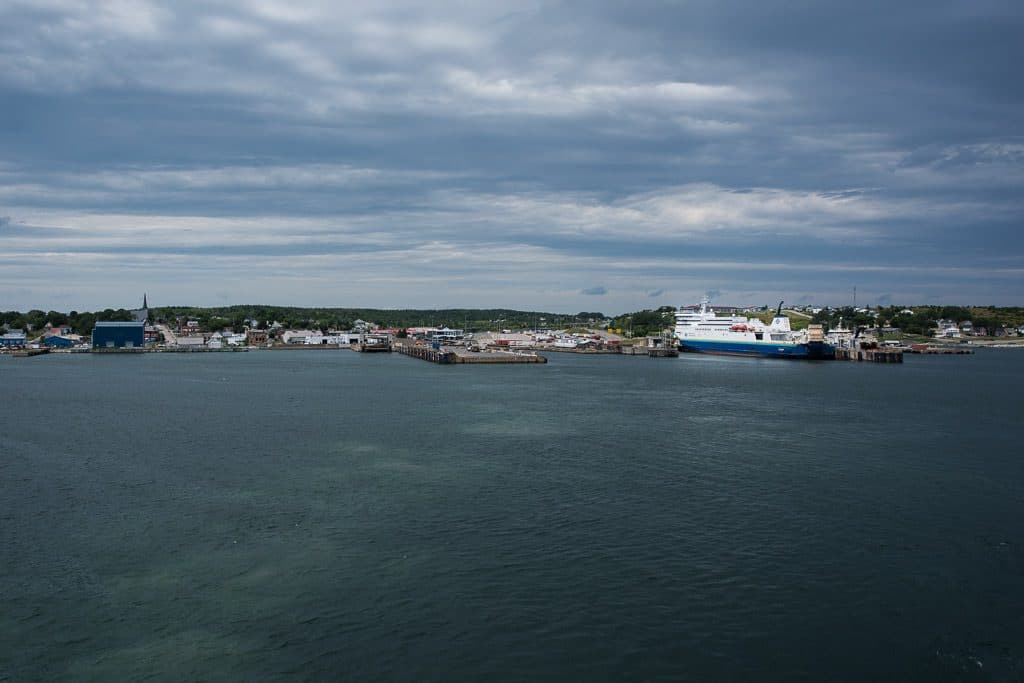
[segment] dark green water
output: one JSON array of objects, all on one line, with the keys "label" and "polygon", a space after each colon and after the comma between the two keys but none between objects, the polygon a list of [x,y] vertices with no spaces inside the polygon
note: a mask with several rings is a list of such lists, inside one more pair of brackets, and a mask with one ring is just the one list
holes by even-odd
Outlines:
[{"label": "dark green water", "polygon": [[721,681],[1024,681],[1024,352],[984,351],[969,357],[910,357],[902,367],[687,356],[665,359],[553,355],[547,366],[443,367],[404,357],[331,352],[0,358],[0,681],[396,680],[403,681]]}]

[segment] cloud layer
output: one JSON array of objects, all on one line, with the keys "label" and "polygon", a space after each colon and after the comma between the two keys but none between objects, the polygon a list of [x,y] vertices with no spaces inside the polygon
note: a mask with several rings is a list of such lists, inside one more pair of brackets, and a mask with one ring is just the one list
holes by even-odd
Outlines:
[{"label": "cloud layer", "polygon": [[762,303],[778,299],[846,304],[855,285],[863,300],[1019,304],[1024,291],[1024,94],[1014,66],[1024,61],[1024,13],[1011,1],[886,4],[712,2],[631,4],[630,11],[569,3],[525,3],[513,11],[471,3],[379,3],[341,8],[337,3],[176,3],[13,0],[0,9],[0,205],[0,308],[84,308],[132,305],[126,293],[148,291],[154,303],[265,303],[402,307],[497,305],[557,311],[604,309],[607,313],[695,301],[703,291],[719,290],[724,303]]}]

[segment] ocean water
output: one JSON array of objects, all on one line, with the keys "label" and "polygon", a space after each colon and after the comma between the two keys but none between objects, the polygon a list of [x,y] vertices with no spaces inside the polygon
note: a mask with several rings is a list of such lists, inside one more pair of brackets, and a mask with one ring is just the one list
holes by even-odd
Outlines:
[{"label": "ocean water", "polygon": [[0,362],[0,681],[219,681],[1023,681],[1024,669],[1024,352],[983,350],[972,356],[910,357],[900,366],[686,356],[662,359],[552,354],[543,366],[438,366],[401,356],[316,351],[233,354],[57,355]]}]

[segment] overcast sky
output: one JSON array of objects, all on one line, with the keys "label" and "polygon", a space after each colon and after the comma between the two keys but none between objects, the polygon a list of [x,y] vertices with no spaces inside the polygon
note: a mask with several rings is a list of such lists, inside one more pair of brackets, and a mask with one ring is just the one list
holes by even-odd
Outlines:
[{"label": "overcast sky", "polygon": [[816,303],[857,304],[936,303],[1024,305],[1024,4],[1018,0],[930,2],[712,0],[665,2],[316,2],[4,0],[0,13],[0,309],[80,310],[137,306],[144,291],[153,305],[250,303],[401,308],[488,307],[610,313],[692,303],[709,290],[720,304]]}]

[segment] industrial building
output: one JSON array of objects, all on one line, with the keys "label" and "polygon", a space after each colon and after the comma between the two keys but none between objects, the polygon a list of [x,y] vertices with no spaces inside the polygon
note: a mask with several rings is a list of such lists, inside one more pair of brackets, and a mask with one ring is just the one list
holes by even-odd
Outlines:
[{"label": "industrial building", "polygon": [[43,343],[46,347],[53,348],[69,348],[73,347],[75,343],[74,340],[68,337],[60,336],[49,336],[44,339]]},{"label": "industrial building", "polygon": [[0,337],[0,346],[7,347],[24,347],[26,344],[26,334],[23,330],[12,330]]},{"label": "industrial building", "polygon": [[92,335],[92,343],[93,349],[121,349],[144,348],[144,322],[100,321],[95,323]]}]

